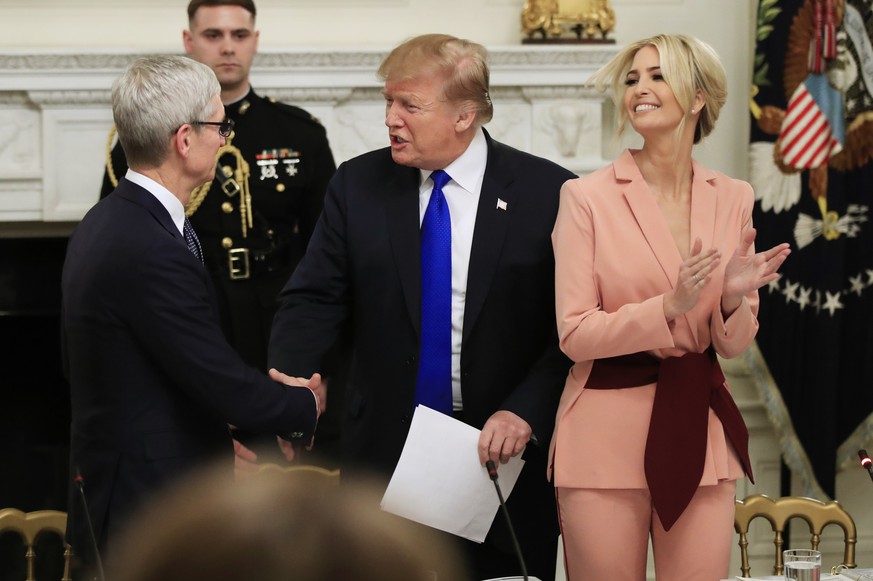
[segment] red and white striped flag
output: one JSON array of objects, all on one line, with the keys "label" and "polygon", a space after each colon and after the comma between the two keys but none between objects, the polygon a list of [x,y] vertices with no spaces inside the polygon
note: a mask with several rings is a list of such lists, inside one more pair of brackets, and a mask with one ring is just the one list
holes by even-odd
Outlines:
[{"label": "red and white striped flag", "polygon": [[831,86],[824,74],[811,74],[799,85],[790,99],[779,137],[783,162],[788,166],[801,169],[814,168],[826,164],[830,158],[840,152],[845,138],[845,125],[842,102],[842,94]]}]

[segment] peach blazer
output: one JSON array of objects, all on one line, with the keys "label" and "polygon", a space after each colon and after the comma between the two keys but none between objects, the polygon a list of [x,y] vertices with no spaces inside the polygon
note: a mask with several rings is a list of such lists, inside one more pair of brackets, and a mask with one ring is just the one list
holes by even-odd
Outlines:
[{"label": "peach blazer", "polygon": [[[568,181],[562,186],[560,208],[552,237],[556,261],[556,302],[558,331],[562,350],[574,361],[561,398],[550,451],[549,476],[558,487],[591,488],[648,488],[644,472],[644,452],[656,385],[614,390],[584,389],[594,359],[645,351],[661,358],[705,351],[711,344],[721,357],[732,358],[742,353],[757,333],[758,294],[753,291],[726,321],[721,314],[720,301],[725,266],[733,254],[744,231],[751,227],[754,198],[750,185],[693,162],[690,239],[702,238],[703,248],[717,247],[723,259],[693,310],[668,323],[663,313],[663,296],[675,285],[682,259],[675,242],[655,200],[638,169],[631,151],[624,151],[613,164],[584,177]],[[705,465],[701,485],[714,485],[720,480],[741,478],[744,471],[715,414],[710,410]]]}]

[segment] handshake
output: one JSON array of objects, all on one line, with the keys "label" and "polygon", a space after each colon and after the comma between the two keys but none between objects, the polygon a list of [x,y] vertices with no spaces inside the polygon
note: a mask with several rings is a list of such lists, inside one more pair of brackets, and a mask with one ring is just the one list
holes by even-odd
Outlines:
[{"label": "handshake", "polygon": [[[326,410],[327,394],[327,382],[319,373],[315,373],[309,378],[293,377],[272,368],[268,372],[269,377],[274,381],[293,387],[305,387],[311,390],[315,398],[317,418],[321,416]],[[234,470],[237,478],[244,478],[247,474],[257,471],[259,467],[257,463],[258,458],[256,453],[234,438]],[[294,440],[290,440],[277,436],[279,448],[289,463],[296,458],[300,444]],[[310,450],[314,442],[314,436],[306,446],[306,450]]]}]

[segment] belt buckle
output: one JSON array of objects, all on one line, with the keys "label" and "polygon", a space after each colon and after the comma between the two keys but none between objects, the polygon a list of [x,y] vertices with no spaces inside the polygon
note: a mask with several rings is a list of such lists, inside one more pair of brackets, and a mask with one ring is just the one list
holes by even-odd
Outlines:
[{"label": "belt buckle", "polygon": [[233,197],[239,193],[241,189],[239,185],[236,180],[230,178],[221,182],[221,187],[224,193],[229,197]]},{"label": "belt buckle", "polygon": [[229,276],[231,280],[242,280],[249,279],[251,275],[250,266],[250,252],[248,248],[233,248],[228,250],[228,258]]}]

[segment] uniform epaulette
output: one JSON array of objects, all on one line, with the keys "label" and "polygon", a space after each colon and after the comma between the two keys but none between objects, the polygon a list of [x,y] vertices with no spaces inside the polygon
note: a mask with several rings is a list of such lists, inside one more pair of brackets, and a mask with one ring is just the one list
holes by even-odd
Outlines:
[{"label": "uniform epaulette", "polygon": [[322,126],[322,124],[319,119],[302,108],[279,101],[272,96],[265,97],[265,101],[275,106],[285,112],[303,120]]}]

